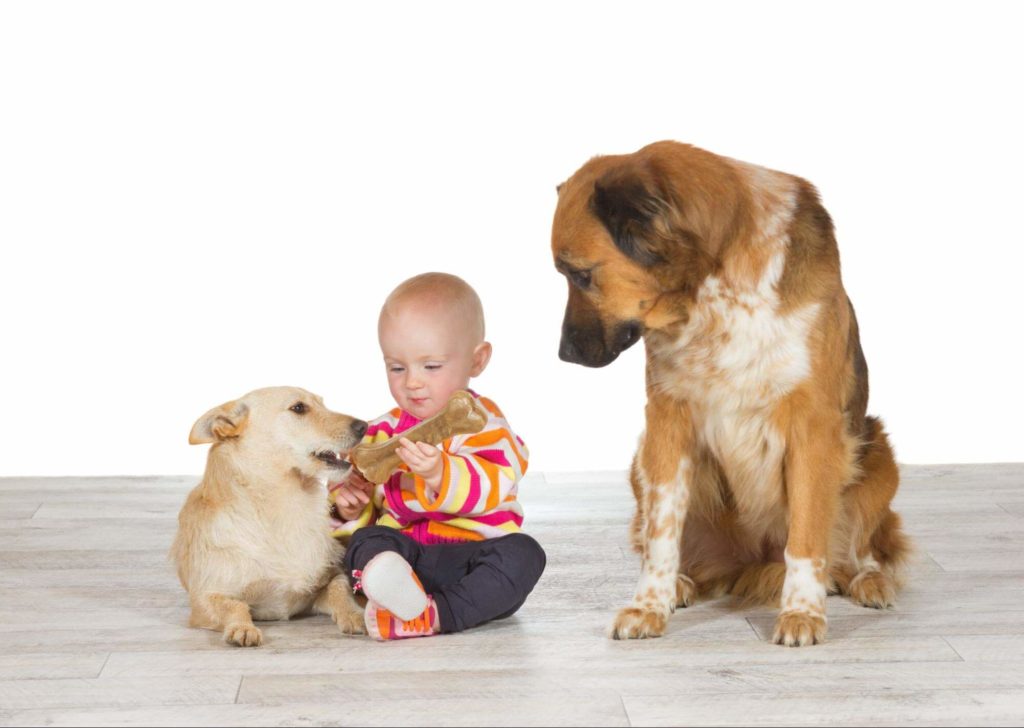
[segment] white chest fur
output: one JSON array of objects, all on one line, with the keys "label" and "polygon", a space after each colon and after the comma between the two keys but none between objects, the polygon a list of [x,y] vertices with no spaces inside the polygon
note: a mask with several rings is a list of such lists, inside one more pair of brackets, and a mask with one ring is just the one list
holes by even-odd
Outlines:
[{"label": "white chest fur", "polygon": [[724,470],[741,512],[748,521],[762,519],[781,504],[784,434],[777,431],[770,419],[777,403],[810,375],[809,335],[820,308],[815,304],[781,314],[776,286],[785,263],[785,240],[775,242],[774,252],[756,284],[742,288],[733,287],[716,277],[709,278],[698,292],[687,323],[671,346],[660,348],[652,362],[654,381],[660,390],[690,404],[698,439],[714,454]]},{"label": "white chest fur", "polygon": [[321,490],[308,493],[290,494],[288,498],[241,498],[230,508],[222,510],[210,523],[207,538],[209,563],[217,565],[202,572],[206,575],[203,591],[218,592],[245,598],[257,618],[284,618],[294,611],[295,605],[323,586],[332,568],[340,564],[341,546],[331,537],[326,498]]}]

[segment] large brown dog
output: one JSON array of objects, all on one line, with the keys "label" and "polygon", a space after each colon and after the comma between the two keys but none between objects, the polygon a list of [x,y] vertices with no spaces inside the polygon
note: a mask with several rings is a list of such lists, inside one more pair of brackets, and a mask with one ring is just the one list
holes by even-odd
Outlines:
[{"label": "large brown dog", "polygon": [[241,646],[259,646],[264,638],[252,620],[279,620],[310,611],[331,615],[343,633],[364,633],[363,610],[355,600],[341,567],[342,547],[332,536],[324,482],[341,478],[351,466],[344,460],[363,435],[368,423],[328,410],[319,396],[295,387],[275,387],[256,390],[208,411],[194,425],[188,441],[193,444],[212,443],[203,479],[189,495],[179,515],[179,528],[172,550],[181,583],[189,593],[191,608],[190,626],[221,631],[226,642]]},{"label": "large brown dog", "polygon": [[594,157],[560,187],[552,238],[555,267],[569,279],[569,295],[560,348],[561,359],[594,367],[606,365],[643,337],[647,361],[646,429],[633,462],[631,482],[637,501],[632,540],[642,555],[642,571],[633,601],[617,615],[610,632],[615,639],[661,636],[670,612],[702,595],[731,593],[747,600],[780,603],[773,641],[791,646],[820,642],[826,634],[825,599],[829,591],[846,593],[865,606],[891,606],[908,545],[890,504],[898,485],[898,468],[880,420],[866,416],[868,376],[853,308],[844,291],[832,223],[813,186],[798,177],[739,162],[676,142],[658,142],[629,155]]}]

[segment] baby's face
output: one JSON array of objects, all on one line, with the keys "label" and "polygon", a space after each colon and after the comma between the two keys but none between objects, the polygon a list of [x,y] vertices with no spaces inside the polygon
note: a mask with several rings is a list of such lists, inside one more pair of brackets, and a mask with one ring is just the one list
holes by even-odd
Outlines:
[{"label": "baby's face", "polygon": [[479,374],[486,365],[489,354],[489,344],[477,344],[465,328],[446,314],[412,306],[406,306],[397,311],[384,313],[381,318],[378,333],[387,371],[389,387],[397,405],[419,419],[425,419],[438,413],[456,391],[467,388],[471,377]]}]

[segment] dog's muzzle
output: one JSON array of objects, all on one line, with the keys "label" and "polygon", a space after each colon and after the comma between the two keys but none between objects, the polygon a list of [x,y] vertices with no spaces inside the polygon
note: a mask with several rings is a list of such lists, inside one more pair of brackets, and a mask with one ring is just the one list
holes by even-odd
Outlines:
[{"label": "dog's muzzle", "polygon": [[327,450],[314,453],[315,458],[323,462],[333,469],[346,470],[352,466],[347,460],[347,451],[342,451],[336,452],[334,451]]},{"label": "dog's muzzle", "polygon": [[636,343],[642,337],[642,325],[636,321],[627,321],[616,326],[609,340],[606,341],[603,330],[599,327],[580,328],[564,326],[559,349],[559,358],[565,361],[591,367],[603,367],[615,360],[621,353]]}]

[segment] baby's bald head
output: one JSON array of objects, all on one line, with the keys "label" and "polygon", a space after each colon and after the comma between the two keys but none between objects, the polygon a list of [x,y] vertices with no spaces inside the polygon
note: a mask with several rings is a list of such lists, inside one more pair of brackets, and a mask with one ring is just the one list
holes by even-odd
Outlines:
[{"label": "baby's bald head", "polygon": [[456,275],[431,271],[408,279],[395,288],[385,301],[380,313],[379,329],[389,320],[394,320],[411,311],[428,317],[438,325],[452,332],[458,331],[472,349],[485,340],[485,326],[482,305],[478,295],[472,287]]},{"label": "baby's bald head", "polygon": [[468,388],[470,379],[481,374],[491,357],[491,345],[484,340],[485,327],[481,302],[475,291],[464,281],[456,276],[443,273],[425,273],[403,282],[387,298],[381,310],[378,325],[378,336],[388,375],[389,388],[399,406],[419,419],[431,418],[446,404],[454,392]]}]

